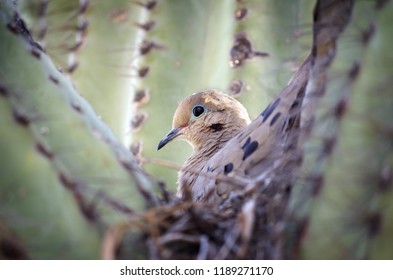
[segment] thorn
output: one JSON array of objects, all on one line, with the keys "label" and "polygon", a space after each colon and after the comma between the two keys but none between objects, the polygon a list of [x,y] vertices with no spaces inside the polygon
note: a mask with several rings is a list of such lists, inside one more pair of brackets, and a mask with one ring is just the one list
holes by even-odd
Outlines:
[{"label": "thorn", "polygon": [[159,50],[166,48],[164,46],[156,43],[152,41],[146,40],[144,40],[141,45],[140,48],[140,54],[143,55],[147,55],[152,49],[156,49]]},{"label": "thorn", "polygon": [[80,113],[82,113],[82,109],[79,104],[77,104],[73,102],[71,103],[71,107],[75,110]]},{"label": "thorn", "polygon": [[88,31],[89,23],[87,20],[84,20],[84,21],[78,24],[76,31],[80,32],[83,38],[84,37],[86,36]]},{"label": "thorn", "polygon": [[312,187],[312,189],[311,191],[313,196],[315,197],[319,195],[324,184],[324,179],[322,175],[313,175],[310,179]]},{"label": "thorn", "polygon": [[390,0],[376,0],[376,9],[379,10],[383,9],[385,6],[389,1]]},{"label": "thorn", "polygon": [[135,22],[134,21],[134,25],[146,31],[147,32],[151,30],[155,27],[156,23],[154,20],[150,20],[152,21],[149,21],[143,24]]},{"label": "thorn", "polygon": [[246,60],[254,58],[255,56],[259,56],[263,57],[268,56],[268,53],[257,51],[253,51],[252,45],[250,41],[247,37],[246,33],[242,32],[235,34],[235,40],[230,52],[230,67],[235,68],[242,65],[244,62]]},{"label": "thorn", "polygon": [[38,39],[42,41],[45,37],[47,33],[48,29],[48,26],[46,25],[44,26],[42,26],[39,31],[37,37]]},{"label": "thorn", "polygon": [[248,14],[248,10],[245,8],[240,8],[236,10],[235,13],[235,18],[236,20],[240,20],[244,19],[247,15]]},{"label": "thorn", "polygon": [[41,154],[49,159],[53,159],[54,155],[53,152],[51,152],[48,148],[43,145],[44,144],[39,142],[37,143],[36,144],[36,148],[39,153],[41,153]]},{"label": "thorn", "polygon": [[325,139],[324,138],[323,145],[322,150],[323,148],[322,154],[325,155],[331,155],[336,144],[336,138],[332,137],[331,138]]},{"label": "thorn", "polygon": [[134,132],[136,132],[140,130],[144,121],[145,121],[147,117],[147,113],[144,112],[142,113],[137,114],[132,118],[131,123],[131,127]]},{"label": "thorn", "polygon": [[148,1],[145,3],[137,1],[134,2],[134,3],[143,7],[150,11],[154,9],[157,5],[158,4],[157,1]]},{"label": "thorn", "polygon": [[349,73],[348,76],[351,81],[355,80],[358,76],[360,72],[361,68],[359,62],[354,62],[350,70],[349,69]]},{"label": "thorn", "polygon": [[57,85],[58,83],[59,85],[59,80],[51,75],[50,74],[49,78],[53,83]]},{"label": "thorn", "polygon": [[77,186],[78,185],[76,181],[70,178],[63,173],[59,173],[58,177],[61,183],[67,188],[71,190],[76,190]]},{"label": "thorn", "polygon": [[9,94],[5,86],[6,85],[3,85],[0,81],[0,95],[5,97],[9,95]]},{"label": "thorn", "polygon": [[375,23],[373,22],[371,22],[366,30],[363,31],[362,34],[361,38],[363,43],[366,44],[368,44],[373,36],[374,36],[376,29]]},{"label": "thorn", "polygon": [[79,50],[82,46],[84,44],[84,40],[80,40],[70,47],[67,48],[68,51],[75,52]]},{"label": "thorn", "polygon": [[380,173],[379,180],[379,189],[382,191],[386,191],[392,188],[393,176],[393,172],[392,167],[388,166],[390,165],[385,165],[382,169]]},{"label": "thorn", "polygon": [[42,0],[44,1],[40,1],[38,8],[38,17],[42,18],[43,17],[47,14],[49,1],[47,0]]},{"label": "thorn", "polygon": [[78,14],[82,14],[87,13],[85,12],[89,9],[90,5],[90,1],[88,0],[83,0],[79,1],[82,2],[80,6],[79,7]]},{"label": "thorn", "polygon": [[145,89],[141,89],[136,92],[133,99],[133,102],[139,105],[143,105],[148,103],[150,99],[150,94],[149,90]]},{"label": "thorn", "polygon": [[368,229],[369,236],[374,236],[380,231],[382,223],[382,219],[381,214],[377,213],[373,214],[369,214],[371,215],[366,218],[366,222]]},{"label": "thorn", "polygon": [[74,61],[66,70],[66,72],[71,74],[78,68],[79,64],[79,62],[78,61]]},{"label": "thorn", "polygon": [[134,141],[130,146],[130,150],[134,157],[139,158],[141,157],[142,149],[143,151],[142,142],[140,141]]},{"label": "thorn", "polygon": [[13,117],[16,122],[23,126],[28,126],[30,124],[31,120],[25,114],[21,113],[14,109],[13,112]]},{"label": "thorn", "polygon": [[108,16],[111,21],[117,24],[119,24],[127,22],[129,16],[128,9],[122,8],[118,9],[116,9],[111,11]]},{"label": "thorn", "polygon": [[149,72],[150,68],[149,66],[147,66],[140,68],[138,71],[138,75],[140,78],[144,78]]},{"label": "thorn", "polygon": [[237,97],[241,95],[242,93],[244,84],[242,80],[238,79],[236,79],[232,81],[229,87],[229,92],[232,96]]},{"label": "thorn", "polygon": [[340,100],[339,101],[334,108],[334,116],[337,118],[342,118],[346,112],[348,108],[348,101],[345,97]]}]

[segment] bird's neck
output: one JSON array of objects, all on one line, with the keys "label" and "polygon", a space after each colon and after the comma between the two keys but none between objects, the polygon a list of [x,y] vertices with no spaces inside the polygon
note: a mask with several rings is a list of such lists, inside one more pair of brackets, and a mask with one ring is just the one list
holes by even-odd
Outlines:
[{"label": "bird's neck", "polygon": [[194,151],[190,158],[186,161],[184,165],[183,170],[187,170],[191,165],[193,168],[197,167],[198,169],[203,167],[209,159],[223,147],[234,135],[226,135],[224,134],[219,137],[207,137],[203,143],[199,145],[194,146]]},{"label": "bird's neck", "polygon": [[198,196],[193,188],[196,179],[203,168],[212,157],[232,138],[238,133],[239,133],[242,127],[234,127],[230,130],[222,131],[216,133],[210,132],[208,136],[202,134],[204,141],[197,141],[201,144],[194,144],[194,150],[191,156],[184,164],[178,175],[178,197],[184,197],[185,193],[190,192],[193,197]]}]

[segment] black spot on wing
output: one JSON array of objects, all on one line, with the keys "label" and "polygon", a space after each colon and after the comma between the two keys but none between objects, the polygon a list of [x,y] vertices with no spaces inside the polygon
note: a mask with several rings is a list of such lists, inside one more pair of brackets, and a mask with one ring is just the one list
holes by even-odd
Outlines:
[{"label": "black spot on wing", "polygon": [[281,115],[281,112],[277,112],[279,113],[276,113],[272,119],[271,118],[270,126],[273,126],[276,121],[278,120]]},{"label": "black spot on wing", "polygon": [[263,118],[262,124],[263,123],[264,123],[274,111],[280,102],[280,98],[277,98],[274,102],[267,107],[261,114],[261,115]]},{"label": "black spot on wing", "polygon": [[250,141],[247,141],[245,145],[242,148],[244,153],[243,156],[243,160],[244,160],[250,156],[257,148],[258,146],[258,142],[256,141],[252,141],[252,143],[250,138],[249,137]]},{"label": "black spot on wing", "polygon": [[245,143],[242,147],[243,151],[248,144],[249,146],[249,144],[251,140],[251,139],[252,138],[248,137]]},{"label": "black spot on wing", "polygon": [[207,167],[207,172],[212,172],[215,170],[210,166]]},{"label": "black spot on wing", "polygon": [[233,169],[233,163],[229,163],[225,165],[224,168],[224,174],[226,174],[230,173]]}]

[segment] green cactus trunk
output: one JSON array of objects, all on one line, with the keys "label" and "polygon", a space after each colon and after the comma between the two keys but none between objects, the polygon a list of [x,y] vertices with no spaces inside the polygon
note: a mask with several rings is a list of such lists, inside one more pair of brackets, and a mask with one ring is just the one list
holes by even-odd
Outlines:
[{"label": "green cactus trunk", "polygon": [[325,96],[320,107],[314,129],[308,141],[308,148],[305,153],[307,160],[302,172],[307,180],[300,180],[298,188],[302,189],[301,196],[293,206],[294,211],[300,213],[307,222],[308,226],[306,238],[302,242],[302,257],[308,259],[391,259],[393,255],[393,244],[387,236],[391,236],[392,223],[390,206],[392,197],[392,154],[391,132],[393,100],[389,87],[391,77],[393,56],[386,50],[392,37],[388,35],[392,21],[393,5],[380,6],[375,2],[359,2],[355,6],[351,22],[349,26],[338,43],[337,56],[328,74],[328,81]]},{"label": "green cactus trunk", "polygon": [[[1,119],[4,126],[1,148],[2,152],[1,169],[1,221],[15,232],[26,244],[27,250],[32,258],[97,258],[99,250],[99,235],[109,225],[124,218],[145,207],[140,191],[151,184],[148,178],[138,167],[130,152],[117,140],[113,133],[99,118],[88,103],[75,90],[70,80],[58,71],[48,57],[30,38],[22,21],[14,14],[12,1],[1,3],[0,9],[2,21],[0,33],[3,42],[0,47],[0,60],[2,64],[0,71],[2,101]],[[53,244],[45,247],[49,250],[42,250],[43,244]],[[87,245],[81,247],[81,242]]]},{"label": "green cactus trunk", "polygon": [[[305,36],[300,34],[303,22],[312,20],[310,12],[313,1],[290,2],[289,7],[287,1],[270,2],[250,1],[242,3],[234,1],[213,1],[178,0],[174,1],[160,1],[156,8],[149,12],[147,22],[153,21],[157,24],[153,29],[145,33],[144,41],[153,43],[157,46],[140,59],[140,68],[148,67],[149,71],[148,75],[140,80],[134,96],[138,96],[135,101],[133,144],[136,148],[143,146],[142,161],[147,159],[146,170],[165,181],[170,189],[174,190],[176,185],[176,171],[168,170],[168,166],[159,164],[162,160],[171,161],[169,167],[179,167],[191,153],[190,144],[180,141],[173,145],[169,145],[157,153],[156,148],[161,138],[170,130],[174,111],[180,100],[192,93],[212,88],[234,95],[247,107],[252,118],[258,115],[280,88],[285,85],[294,69],[307,54],[308,50],[302,46],[310,43],[311,33]],[[241,68],[232,62],[236,43],[236,35],[243,32],[251,46],[248,57],[241,62]],[[138,93],[149,93],[149,102],[145,104],[139,102]],[[244,17],[240,18],[236,15],[236,11],[244,9],[248,11]],[[238,85],[241,89],[235,92]],[[283,18],[281,22],[276,18]]]},{"label": "green cactus trunk", "polygon": [[[19,0],[16,8],[13,0],[3,0],[0,5],[0,258],[67,259],[87,259],[103,257],[146,258],[166,258],[166,254],[148,254],[144,241],[152,242],[161,228],[170,227],[174,221],[200,209],[200,220],[207,220],[215,233],[228,234],[211,212],[188,205],[166,204],[166,192],[160,193],[164,181],[170,190],[176,189],[176,170],[192,152],[187,142],[170,145],[158,153],[155,146],[170,129],[173,114],[179,101],[194,92],[215,88],[239,98],[254,119],[288,82],[291,75],[300,65],[312,48],[312,35],[319,27],[312,26],[314,5],[325,1],[210,1],[206,0],[118,1]],[[316,118],[311,133],[304,138],[303,162],[290,199],[283,243],[288,244],[287,253],[277,255],[309,259],[393,258],[391,236],[393,231],[392,188],[393,167],[392,142],[393,99],[389,89],[393,70],[390,47],[393,6],[392,1],[356,1],[351,21],[346,31],[338,38],[336,58],[328,69],[325,93],[316,109]],[[236,225],[235,221],[224,220],[225,225]],[[145,233],[143,242],[139,232],[142,227]],[[113,253],[118,247],[120,255]]]}]

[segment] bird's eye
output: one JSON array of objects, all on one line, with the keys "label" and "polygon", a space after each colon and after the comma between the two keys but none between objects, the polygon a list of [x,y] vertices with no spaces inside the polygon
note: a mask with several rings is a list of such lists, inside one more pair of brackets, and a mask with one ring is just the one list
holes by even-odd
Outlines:
[{"label": "bird's eye", "polygon": [[193,107],[192,112],[193,117],[199,117],[205,113],[205,111],[206,111],[204,106],[200,105],[197,105]]}]

